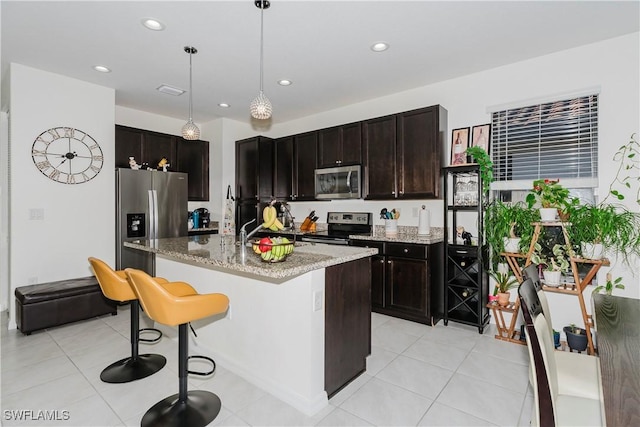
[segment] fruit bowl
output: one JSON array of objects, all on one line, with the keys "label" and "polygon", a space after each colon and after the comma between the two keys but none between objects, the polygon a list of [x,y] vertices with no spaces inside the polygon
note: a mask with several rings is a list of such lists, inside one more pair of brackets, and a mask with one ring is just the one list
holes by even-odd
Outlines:
[{"label": "fruit bowl", "polygon": [[267,237],[260,239],[252,240],[252,248],[255,253],[260,256],[263,262],[281,262],[286,260],[287,256],[293,252],[294,244],[295,243],[284,237]]}]

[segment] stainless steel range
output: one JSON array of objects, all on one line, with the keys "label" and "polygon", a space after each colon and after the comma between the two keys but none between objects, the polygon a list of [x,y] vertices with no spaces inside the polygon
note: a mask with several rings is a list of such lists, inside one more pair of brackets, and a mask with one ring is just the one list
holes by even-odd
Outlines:
[{"label": "stainless steel range", "polygon": [[329,212],[327,215],[327,230],[303,234],[300,241],[340,245],[348,245],[348,239],[349,235],[371,235],[373,228],[372,213],[364,212]]}]

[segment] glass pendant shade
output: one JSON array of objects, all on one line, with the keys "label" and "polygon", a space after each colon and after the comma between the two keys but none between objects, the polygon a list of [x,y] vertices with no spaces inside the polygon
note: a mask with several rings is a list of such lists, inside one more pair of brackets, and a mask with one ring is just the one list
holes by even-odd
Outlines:
[{"label": "glass pendant shade", "polygon": [[191,119],[182,127],[182,135],[184,139],[189,140],[198,140],[200,137],[200,129],[195,125]]},{"label": "glass pendant shade", "polygon": [[268,98],[264,95],[263,91],[260,91],[259,95],[251,102],[250,107],[251,116],[256,119],[264,120],[270,118],[272,113],[272,107],[271,103]]}]

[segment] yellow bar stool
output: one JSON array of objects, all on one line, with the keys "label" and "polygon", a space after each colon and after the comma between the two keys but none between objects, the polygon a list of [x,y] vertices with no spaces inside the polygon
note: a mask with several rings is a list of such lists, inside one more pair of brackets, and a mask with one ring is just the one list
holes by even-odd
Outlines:
[{"label": "yellow bar stool", "polygon": [[143,417],[141,427],[162,426],[175,426],[204,427],[216,418],[221,408],[221,402],[218,396],[211,392],[199,390],[195,391],[188,391],[187,380],[188,372],[188,326],[190,322],[200,319],[224,313],[228,310],[229,300],[226,295],[217,293],[207,294],[194,294],[183,296],[174,294],[155,279],[143,271],[132,269],[125,269],[127,276],[148,316],[152,319],[160,323],[171,326],[178,326],[179,346],[178,354],[179,386],[179,393],[168,397],[158,402],[147,411]]},{"label": "yellow bar stool", "polygon": [[[144,378],[151,375],[164,367],[166,363],[166,357],[156,354],[139,354],[139,342],[156,342],[162,335],[159,330],[151,328],[139,329],[139,301],[123,270],[115,271],[103,261],[90,256],[88,259],[104,295],[109,299],[123,303],[128,301],[130,305],[130,329],[131,355],[115,362],[104,369],[100,375],[102,381],[108,383],[125,383]],[[170,288],[173,293],[192,294],[197,293],[193,288],[185,284],[170,284],[164,279],[157,277],[157,281]],[[140,331],[154,331],[160,334],[156,339],[146,339],[140,338]]]}]

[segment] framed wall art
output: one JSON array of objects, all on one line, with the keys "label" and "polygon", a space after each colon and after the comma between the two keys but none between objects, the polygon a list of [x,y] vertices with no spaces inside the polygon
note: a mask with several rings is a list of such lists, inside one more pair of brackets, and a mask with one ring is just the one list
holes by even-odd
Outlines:
[{"label": "framed wall art", "polygon": [[489,154],[490,146],[490,142],[491,124],[485,124],[483,125],[479,125],[473,126],[472,131],[472,141],[471,146],[475,146],[483,148],[487,154]]},{"label": "framed wall art", "polygon": [[451,159],[451,166],[459,165],[467,164],[467,160],[466,151],[469,145],[469,139],[470,127],[455,129],[452,132]]}]

